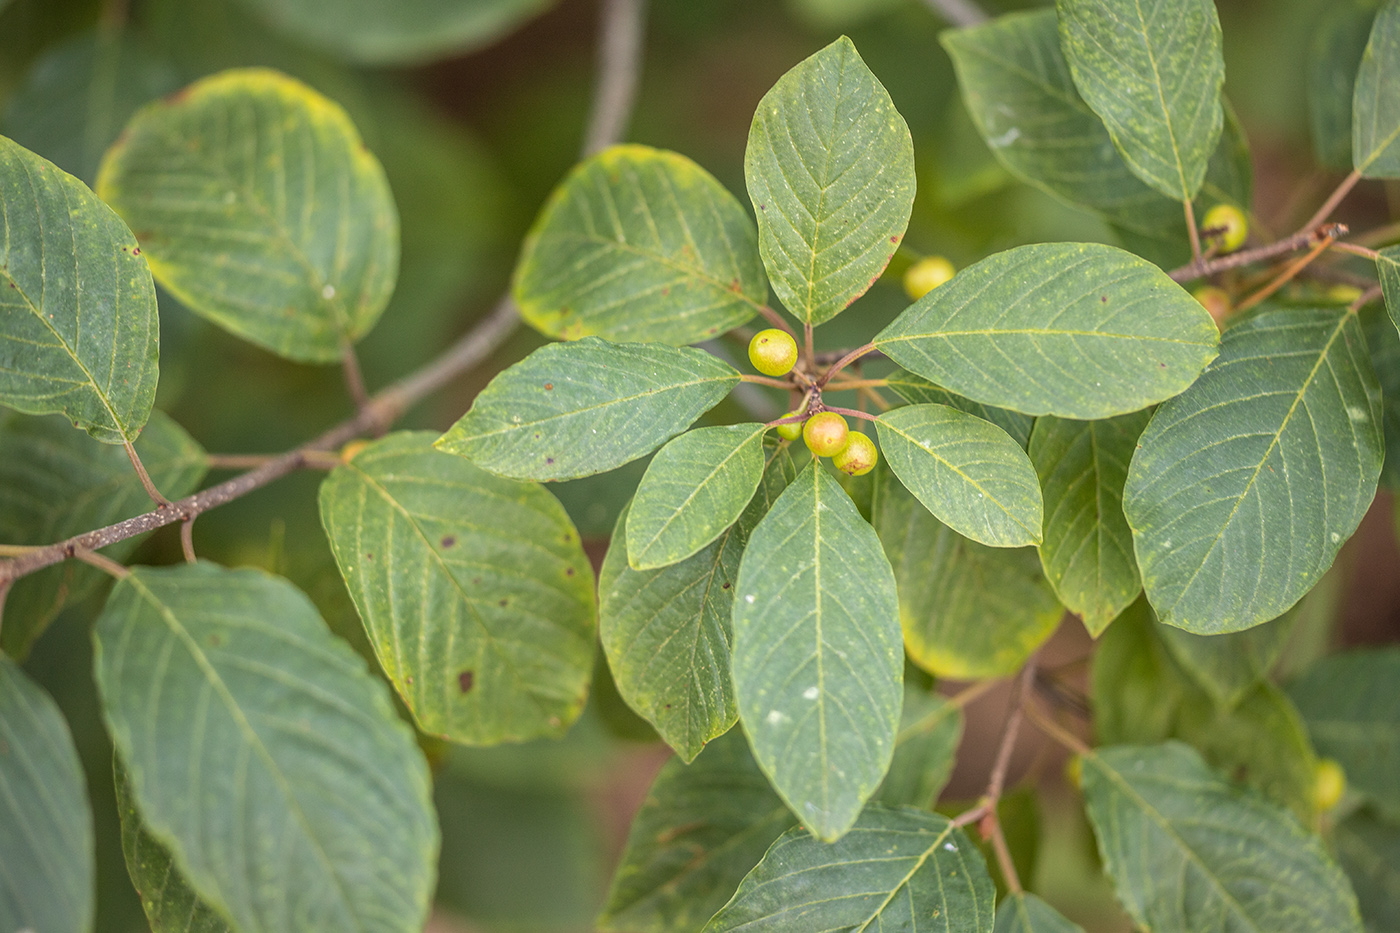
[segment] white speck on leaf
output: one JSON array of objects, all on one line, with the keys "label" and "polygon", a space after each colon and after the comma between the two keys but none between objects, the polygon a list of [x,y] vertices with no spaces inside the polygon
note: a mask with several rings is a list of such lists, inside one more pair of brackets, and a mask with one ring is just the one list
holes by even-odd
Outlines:
[{"label": "white speck on leaf", "polygon": [[1020,137],[1021,131],[1016,127],[1011,127],[1002,135],[990,138],[988,142],[993,148],[1004,148],[1010,145]]},{"label": "white speck on leaf", "polygon": [[755,595],[751,594],[749,594],[744,597],[747,604],[752,604],[755,602]]},{"label": "white speck on leaf", "polygon": [[945,842],[944,849],[951,852],[957,852],[956,846],[950,842]]},{"label": "white speck on leaf", "polygon": [[819,694],[819,689],[815,686],[809,686],[803,693],[803,697],[808,700],[815,700]]},{"label": "white speck on leaf", "polygon": [[1340,540],[1340,534],[1336,532],[1332,532],[1330,535],[1330,539],[1332,543],[1338,543]]},{"label": "white speck on leaf", "polygon": [[785,714],[775,709],[776,710],[770,710],[766,717],[766,721],[771,725],[778,725],[788,719]]},{"label": "white speck on leaf", "polygon": [[330,284],[326,284],[321,291],[321,295],[323,299],[330,300],[334,298],[336,293],[334,286]]},{"label": "white speck on leaf", "polygon": [[1347,413],[1350,420],[1356,423],[1366,423],[1369,419],[1367,412],[1362,408],[1358,406],[1347,406]]}]

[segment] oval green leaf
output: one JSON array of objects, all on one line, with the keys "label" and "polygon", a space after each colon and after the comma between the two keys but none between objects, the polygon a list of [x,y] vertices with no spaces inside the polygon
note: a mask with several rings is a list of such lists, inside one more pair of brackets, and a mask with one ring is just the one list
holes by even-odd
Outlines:
[{"label": "oval green leaf", "polygon": [[0,655],[0,847],[4,869],[0,873],[0,929],[82,933],[91,929],[94,915],[95,869],[93,823],[81,764],[66,722],[56,703],[12,661]]},{"label": "oval green leaf", "polygon": [[1148,421],[1151,412],[1143,411],[1099,421],[1072,421],[1046,417],[1037,420],[1028,451],[1038,473],[1045,500],[1044,540],[1038,548],[1042,566],[1061,603],[1079,615],[1090,634],[1097,637],[1115,617],[1134,601],[1142,588],[1130,531],[1122,506],[1123,487],[1138,438]]},{"label": "oval green leaf", "polygon": [[1360,933],[1356,900],[1339,868],[1327,854],[1319,838],[1305,831],[1287,812],[1217,777],[1191,748],[1175,741],[1159,746],[1113,746],[1082,757],[1085,802],[1108,873],[1125,908],[1137,924],[1156,933],[1225,933],[1229,931],[1311,933]]},{"label": "oval green leaf", "polygon": [[688,427],[702,413],[715,405],[741,380],[733,368],[702,350],[646,344],[613,344],[593,336],[573,343],[548,344],[495,377],[475,400],[471,409],[435,444],[440,449],[463,456],[492,472],[517,479],[556,480],[577,478],[611,470],[648,453]]},{"label": "oval green leaf", "polygon": [[170,849],[178,866],[199,897],[244,931],[301,931],[309,928],[375,931],[422,930],[433,886],[438,832],[431,806],[428,770],[411,731],[397,716],[387,691],[349,646],[332,635],[309,600],[286,581],[254,569],[230,570],[202,562],[166,568],[137,567],[117,585],[95,627],[95,671],[108,727],[149,832]]},{"label": "oval green leaf", "polygon": [[1241,630],[1280,616],[1318,582],[1374,498],[1382,457],[1380,392],[1355,314],[1337,309],[1269,309],[1227,329],[1220,357],[1192,388],[1159,408],[1140,440],[1124,487],[1124,506],[1146,592],[1161,621],[1202,635]]},{"label": "oval green leaf", "polygon": [[1202,185],[1208,160],[1215,148],[1224,119],[1220,99],[1224,76],[1220,26],[1213,0],[1056,0],[1062,49],[1079,93],[1103,122],[1131,171],[1166,196],[1181,201],[1192,200]]},{"label": "oval green leaf", "polygon": [[78,180],[6,138],[0,136],[0,403],[30,414],[60,413],[105,444],[133,442],[150,415],[156,391],[159,332],[155,293],[149,269],[136,240],[121,220]]},{"label": "oval green leaf", "polygon": [[[43,546],[150,511],[152,502],[122,448],[100,444],[73,430],[58,417],[37,418],[10,413],[0,416],[0,541],[11,544]],[[32,644],[64,606],[81,600],[107,579],[102,571],[74,559],[14,581],[4,600],[4,618],[0,630],[0,649],[14,658],[24,658]],[[159,410],[155,410],[134,445],[155,485],[174,500],[194,492],[206,473],[206,453],[179,425]],[[132,553],[142,537],[116,542],[103,550],[104,555],[121,562]]]},{"label": "oval green leaf", "polygon": [[1392,322],[1400,331],[1400,247],[1392,246],[1380,251],[1376,259],[1377,272],[1383,292],[1386,308]]},{"label": "oval green leaf", "polygon": [[693,429],[669,442],[654,456],[636,491],[627,523],[627,557],[634,570],[656,569],[686,559],[713,541],[738,518],[758,487],[764,473],[763,424],[744,424]]},{"label": "oval green leaf", "polygon": [[876,423],[882,449],[890,468],[927,509],[956,531],[980,543],[996,547],[1016,547],[1040,543],[1043,516],[1041,491],[1035,470],[1024,450],[1000,428],[975,416],[944,405],[924,404],[900,407],[879,417]]},{"label": "oval green leaf", "polygon": [[592,571],[574,526],[557,500],[543,486],[502,478],[433,448],[431,432],[397,432],[369,445],[329,475],[320,490],[320,513],[333,553],[383,669],[423,731],[467,744],[489,744],[562,734],[582,711],[592,670],[595,615]]},{"label": "oval green leaf", "polygon": [[1053,908],[1034,894],[1019,892],[1008,895],[997,907],[994,933],[1084,933],[1083,929],[1065,918]]},{"label": "oval green leaf", "polygon": [[639,145],[614,146],[579,164],[553,192],[526,238],[512,291],[524,319],[547,336],[570,339],[593,334],[612,341],[644,341],[681,345],[718,335],[748,321],[767,300],[767,282],[757,251],[758,242],[752,219],[738,201],[704,169],[683,155]]},{"label": "oval green leaf", "polygon": [[964,719],[961,707],[936,694],[906,683],[899,731],[890,768],[872,801],[889,807],[904,806],[931,809],[951,775],[958,747],[963,735]]},{"label": "oval green leaf", "polygon": [[733,612],[732,674],[740,715],[758,762],[788,806],[818,838],[831,842],[846,833],[882,780],[889,765],[899,724],[902,696],[902,655],[894,577],[874,532],[819,460],[814,460],[783,493],[751,535],[740,567]]},{"label": "oval green leaf", "polygon": [[992,933],[995,889],[979,850],[944,816],[908,808],[893,809],[871,806],[841,840],[829,845],[799,827],[786,832],[742,882],[734,897],[704,928],[705,933],[810,933],[815,930],[919,930],[930,917],[939,926],[962,933]]},{"label": "oval green leaf", "polygon": [[979,403],[950,392],[914,374],[902,369],[898,369],[885,378],[889,388],[905,401],[911,404],[937,404],[949,406],[987,421],[1001,428],[1017,442],[1023,449],[1027,446],[1035,419],[1022,413]]},{"label": "oval green leaf", "polygon": [[842,37],[788,71],[760,101],[753,119],[745,155],[745,175],[758,222],[760,252],[776,295],[798,319],[814,325],[828,321],[871,288],[893,256],[911,215],[915,189],[913,149],[909,130],[883,86],[863,62],[849,38]]},{"label": "oval green leaf", "polygon": [[1340,864],[1347,874],[1356,893],[1367,933],[1383,933],[1400,928],[1400,826],[1367,808],[1352,814],[1336,826],[1331,838]]},{"label": "oval green leaf", "polygon": [[1314,153],[1319,162],[1330,169],[1346,171],[1352,168],[1353,107],[1355,82],[1376,14],[1375,3],[1370,0],[1337,0],[1325,5],[1315,26],[1309,49],[1306,85],[1309,125]]},{"label": "oval green leaf", "polygon": [[1377,13],[1355,79],[1353,99],[1352,136],[1352,160],[1355,171],[1365,177],[1390,178],[1400,176],[1400,46],[1400,2],[1388,0]]},{"label": "oval green leaf", "polygon": [[1158,626],[1157,633],[1175,660],[1220,707],[1233,708],[1251,688],[1266,680],[1287,644],[1298,616],[1298,606],[1282,617],[1240,632],[1201,636],[1172,626]]},{"label": "oval green leaf", "polygon": [[364,145],[343,109],[302,83],[268,69],[220,72],[138,112],[102,163],[96,188],[136,232],[158,281],[187,307],[242,338],[292,360],[333,362],[376,324],[394,289],[399,257],[398,215],[382,167]]},{"label": "oval green leaf", "polygon": [[1179,393],[1192,383],[1218,351],[1218,331],[1206,310],[1152,263],[1119,249],[1104,245],[1067,243],[1024,246],[998,253],[970,267],[911,306],[875,337],[874,345],[908,370],[969,399],[1034,415],[1048,414],[1087,420],[1133,412]]}]

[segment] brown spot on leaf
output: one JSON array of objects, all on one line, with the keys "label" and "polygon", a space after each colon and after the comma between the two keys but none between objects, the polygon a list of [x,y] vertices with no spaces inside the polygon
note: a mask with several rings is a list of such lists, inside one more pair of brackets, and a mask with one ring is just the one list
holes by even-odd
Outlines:
[{"label": "brown spot on leaf", "polygon": [[573,576],[575,572],[574,567],[568,567],[565,571],[566,576]]},{"label": "brown spot on leaf", "polygon": [[465,670],[460,672],[457,679],[461,693],[466,694],[472,690],[474,683],[474,672],[470,670]]},{"label": "brown spot on leaf", "polygon": [[554,458],[550,457],[547,457],[546,460],[547,465],[553,465],[554,463]]},{"label": "brown spot on leaf", "polygon": [[722,585],[722,589],[729,589],[731,586],[731,584],[727,582],[723,584]]},{"label": "brown spot on leaf", "polygon": [[498,606],[502,607],[506,607],[509,603],[508,599],[503,598],[503,599],[499,600]]},{"label": "brown spot on leaf", "polygon": [[442,548],[447,549],[453,547],[456,543],[456,538],[452,535],[446,535],[441,540],[441,544]]},{"label": "brown spot on leaf", "polygon": [[890,237],[890,241],[897,244],[899,242],[899,238],[897,235],[893,235]]},{"label": "brown spot on leaf", "polygon": [[1107,303],[1109,297],[1105,296],[1101,296],[1101,299],[1100,299],[1102,303]]}]

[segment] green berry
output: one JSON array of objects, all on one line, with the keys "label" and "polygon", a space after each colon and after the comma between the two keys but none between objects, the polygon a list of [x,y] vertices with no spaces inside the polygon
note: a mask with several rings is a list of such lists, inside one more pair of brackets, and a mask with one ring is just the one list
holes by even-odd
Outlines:
[{"label": "green berry", "polygon": [[[776,425],[776,430],[780,437],[790,441],[794,441],[801,437],[803,432],[803,421],[794,421]],[[785,418],[799,415],[799,411],[795,410],[786,413],[781,417]]]},{"label": "green berry", "polygon": [[1340,802],[1346,790],[1346,778],[1342,767],[1334,760],[1327,758],[1317,760],[1315,769],[1313,795],[1314,806],[1319,811],[1330,810]]},{"label": "green berry", "polygon": [[796,362],[798,353],[796,343],[793,337],[781,329],[769,328],[755,334],[749,345],[749,357],[755,369],[768,376],[780,376],[789,372]]},{"label": "green berry", "polygon": [[856,431],[850,431],[846,446],[832,457],[832,462],[836,468],[852,476],[860,476],[872,471],[878,460],[878,452],[874,443],[866,434]]},{"label": "green berry", "polygon": [[847,422],[840,414],[833,412],[821,412],[808,419],[803,428],[803,439],[813,454],[820,457],[830,457],[840,452],[846,445],[849,434]]},{"label": "green berry", "polygon": [[1218,231],[1207,236],[1206,245],[1218,244],[1220,253],[1231,253],[1243,246],[1248,234],[1248,225],[1245,215],[1237,208],[1229,204],[1219,204],[1209,210],[1206,214],[1202,223],[1202,229],[1208,231]]},{"label": "green berry", "polygon": [[903,276],[903,284],[907,295],[913,300],[918,300],[935,288],[945,283],[953,277],[956,271],[951,262],[942,256],[931,256],[912,264]]}]

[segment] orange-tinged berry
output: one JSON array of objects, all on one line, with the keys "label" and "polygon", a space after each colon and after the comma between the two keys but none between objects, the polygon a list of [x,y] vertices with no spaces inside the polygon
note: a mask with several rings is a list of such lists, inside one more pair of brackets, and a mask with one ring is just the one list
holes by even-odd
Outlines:
[{"label": "orange-tinged berry", "polygon": [[770,376],[780,376],[789,372],[796,362],[798,353],[795,339],[785,331],[775,328],[769,328],[755,334],[749,345],[749,357],[754,368],[761,373]]},{"label": "orange-tinged berry", "polygon": [[832,457],[832,462],[836,468],[852,476],[860,476],[870,472],[875,466],[878,460],[878,451],[873,441],[865,434],[858,431],[849,432],[846,446]]},{"label": "orange-tinged berry", "polygon": [[808,419],[803,428],[803,439],[813,454],[820,457],[830,457],[841,451],[846,445],[850,433],[845,419],[838,413],[826,411],[817,414]]},{"label": "orange-tinged berry", "polygon": [[945,283],[953,277],[956,271],[951,262],[942,256],[932,256],[921,260],[910,266],[903,276],[903,284],[907,295],[913,300],[918,300],[929,292]]}]

